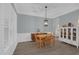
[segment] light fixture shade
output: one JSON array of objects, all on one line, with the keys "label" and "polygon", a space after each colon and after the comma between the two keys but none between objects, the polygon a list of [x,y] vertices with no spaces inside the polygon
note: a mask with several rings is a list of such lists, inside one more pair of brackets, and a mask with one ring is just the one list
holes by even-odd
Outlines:
[{"label": "light fixture shade", "polygon": [[45,22],[44,25],[46,28],[48,26],[48,22]]},{"label": "light fixture shade", "polygon": [[43,24],[48,25],[48,23],[46,22]]},{"label": "light fixture shade", "polygon": [[45,18],[44,22],[48,22],[47,18],[46,20]]}]

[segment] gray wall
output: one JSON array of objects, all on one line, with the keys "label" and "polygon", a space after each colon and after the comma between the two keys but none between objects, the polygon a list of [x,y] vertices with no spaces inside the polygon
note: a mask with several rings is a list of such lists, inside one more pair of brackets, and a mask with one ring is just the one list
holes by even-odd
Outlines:
[{"label": "gray wall", "polygon": [[50,22],[52,22],[51,25],[52,26],[51,29],[52,29],[54,34],[56,34],[57,28],[58,30],[59,18],[55,18]]},{"label": "gray wall", "polygon": [[76,10],[76,11],[63,15],[59,17],[57,18],[59,18],[59,22],[60,26],[65,25],[63,24],[68,24],[70,21],[73,25],[74,23],[74,26],[77,26],[78,22],[79,12],[79,10]]},{"label": "gray wall", "polygon": [[[44,18],[40,17],[32,16],[20,14],[17,16],[17,32],[20,33],[33,32],[37,32],[38,28],[39,28],[41,32],[44,30],[44,25],[43,27],[44,23]],[[48,25],[49,23],[48,30],[48,31],[52,31],[51,28],[52,27],[51,24],[51,22],[52,24],[51,19],[47,19],[49,20]]]},{"label": "gray wall", "polygon": [[17,32],[20,33],[24,33],[28,31],[28,32],[33,31],[34,31],[34,19],[31,17],[23,15],[18,15],[17,18]]},{"label": "gray wall", "polygon": [[74,26],[77,26],[78,24],[79,14],[79,10],[75,10],[75,11],[65,14],[55,18],[53,18],[51,25],[54,25],[50,28],[52,28],[54,33],[57,35],[56,33],[58,28],[58,23],[60,27],[64,25],[65,23],[67,26],[70,21]]},{"label": "gray wall", "polygon": [[[44,21],[43,23],[44,18],[33,16],[25,15],[19,14],[17,18],[17,32],[20,33],[32,32],[36,32],[38,28],[39,28],[41,32],[44,31],[44,25],[43,27],[44,23]],[[70,22],[74,24],[75,27],[78,23],[77,24],[79,14],[79,10],[77,10],[72,12],[71,12],[67,14],[63,15],[60,16],[52,19],[47,19],[49,20],[48,23],[48,31],[56,33],[57,25],[59,24],[61,26],[65,24],[68,24]]]},{"label": "gray wall", "polygon": [[50,20],[50,22],[49,26],[50,24],[49,28],[50,26],[49,30],[55,34],[58,35],[57,33],[58,29],[58,23],[60,27],[64,25],[65,23],[67,26],[70,21],[73,25],[74,23],[74,26],[77,26],[78,24],[79,14],[79,10],[75,10],[75,11],[62,15],[58,17],[54,18]]}]

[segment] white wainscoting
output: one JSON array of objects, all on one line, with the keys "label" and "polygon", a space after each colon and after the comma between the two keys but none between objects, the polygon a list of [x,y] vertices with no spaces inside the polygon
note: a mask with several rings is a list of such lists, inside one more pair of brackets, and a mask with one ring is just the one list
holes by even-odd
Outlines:
[{"label": "white wainscoting", "polygon": [[9,43],[4,49],[1,54],[2,55],[13,55],[13,54],[15,50],[17,45],[17,40],[14,45],[14,43]]},{"label": "white wainscoting", "polygon": [[[18,33],[17,35],[17,39],[18,43],[21,42],[23,42],[32,41],[31,37],[31,33]],[[54,33],[51,34],[56,35]]]},{"label": "white wainscoting", "polygon": [[17,33],[17,15],[13,9],[13,8],[10,3],[7,4],[5,3],[1,4],[0,5],[0,55],[12,55],[17,45],[17,37],[16,39]]},{"label": "white wainscoting", "polygon": [[17,37],[18,42],[23,42],[28,41],[32,41],[31,37],[31,33],[19,33],[18,32]]}]

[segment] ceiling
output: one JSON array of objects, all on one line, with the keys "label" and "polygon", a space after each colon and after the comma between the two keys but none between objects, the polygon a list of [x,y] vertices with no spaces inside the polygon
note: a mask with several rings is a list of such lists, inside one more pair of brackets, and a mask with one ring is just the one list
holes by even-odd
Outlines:
[{"label": "ceiling", "polygon": [[36,16],[41,17],[45,17],[45,6],[49,7],[47,9],[47,17],[49,18],[53,18],[57,17],[61,15],[64,15],[65,14],[76,10],[79,9],[79,4],[77,3],[14,3],[14,5],[16,9],[17,13],[27,15]]}]

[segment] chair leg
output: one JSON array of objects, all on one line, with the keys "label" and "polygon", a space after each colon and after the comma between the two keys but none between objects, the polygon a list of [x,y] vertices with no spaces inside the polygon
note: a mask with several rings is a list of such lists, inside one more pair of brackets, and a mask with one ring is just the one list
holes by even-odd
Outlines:
[{"label": "chair leg", "polygon": [[39,46],[39,48],[42,48],[42,45],[40,41]]},{"label": "chair leg", "polygon": [[51,45],[55,46],[55,39],[51,39]]},{"label": "chair leg", "polygon": [[44,47],[47,48],[46,42],[43,42]]},{"label": "chair leg", "polygon": [[37,48],[39,48],[39,42],[37,42],[36,46],[37,44]]}]

